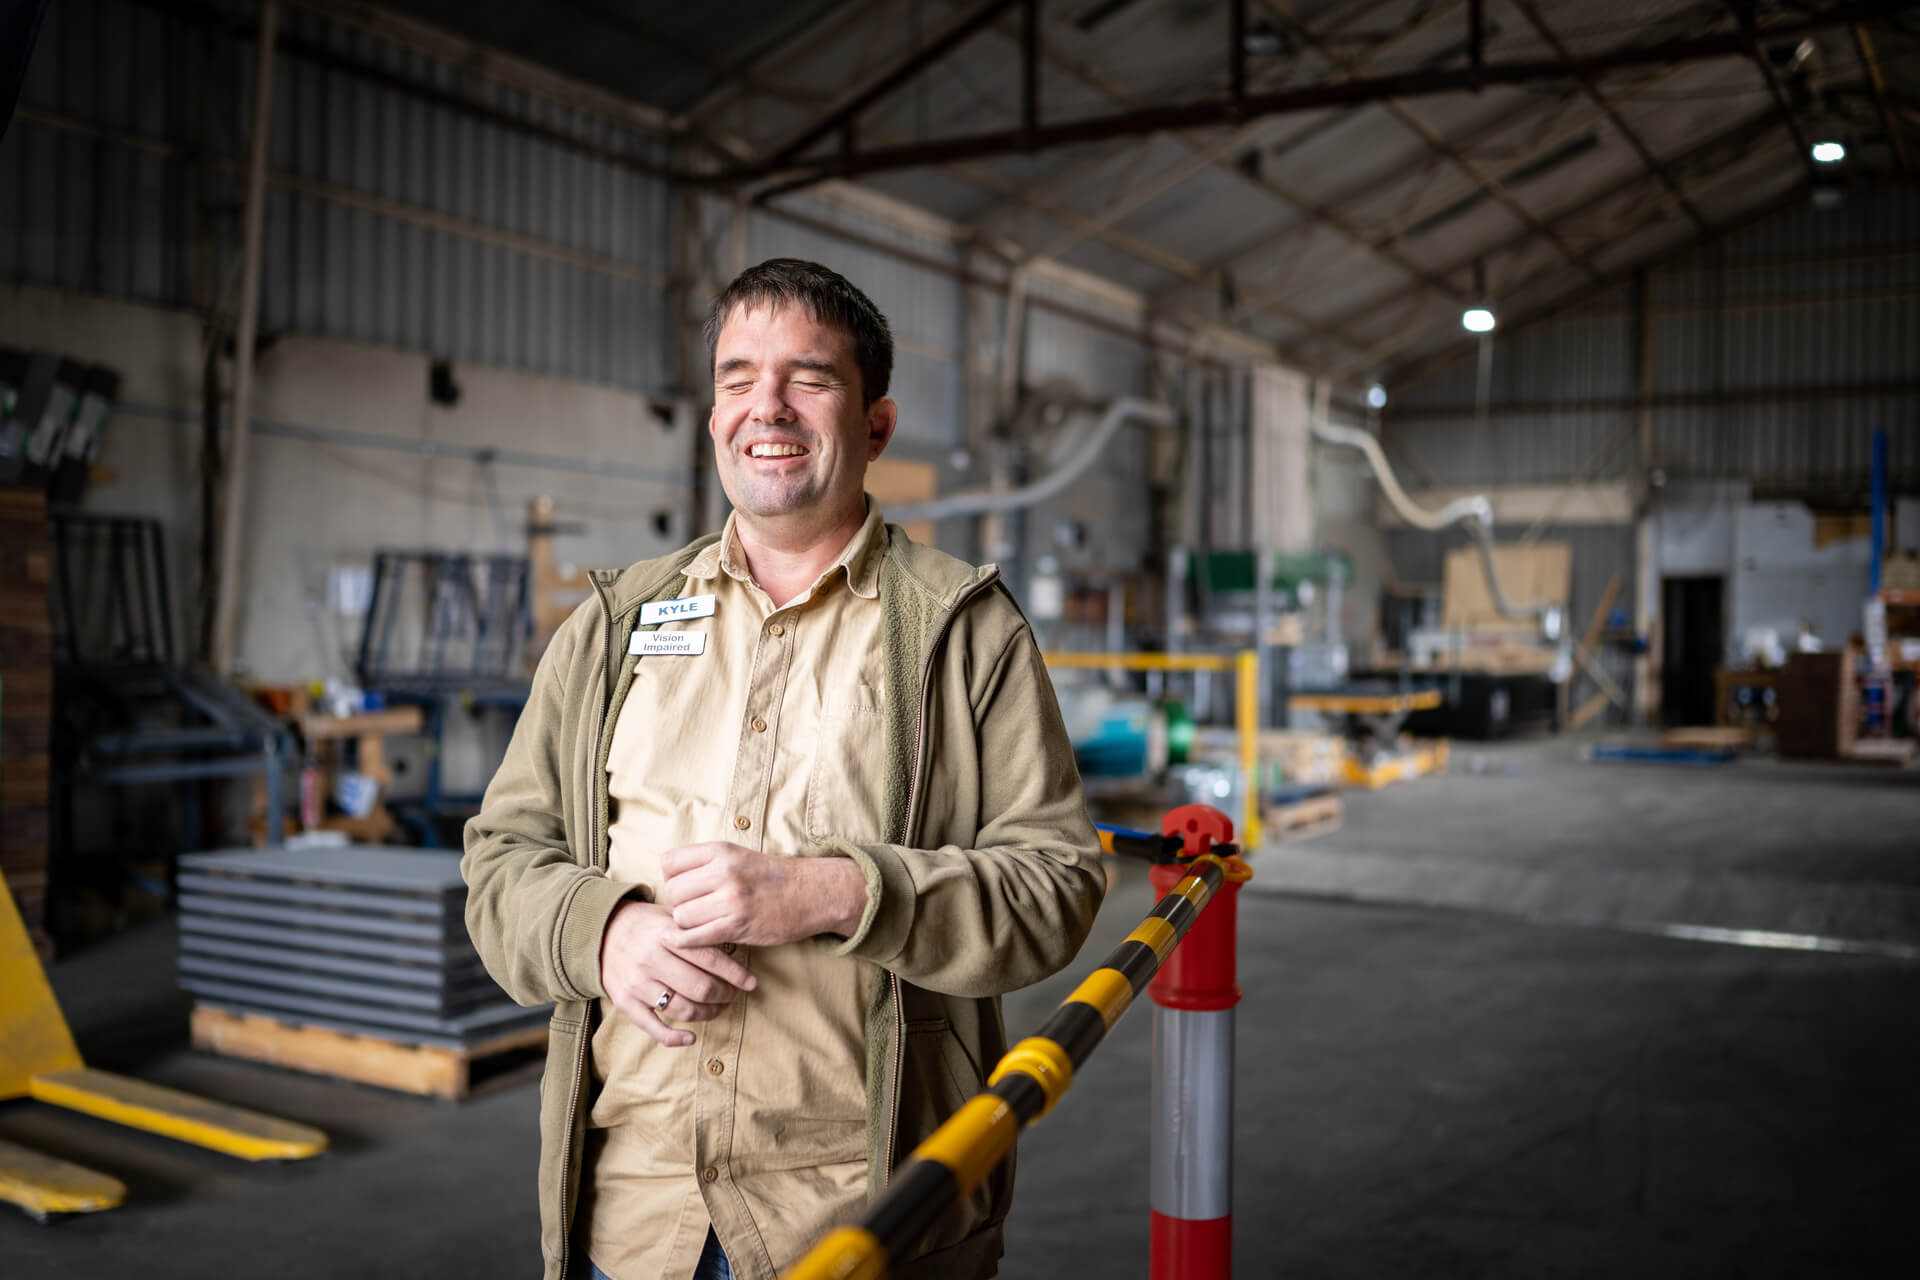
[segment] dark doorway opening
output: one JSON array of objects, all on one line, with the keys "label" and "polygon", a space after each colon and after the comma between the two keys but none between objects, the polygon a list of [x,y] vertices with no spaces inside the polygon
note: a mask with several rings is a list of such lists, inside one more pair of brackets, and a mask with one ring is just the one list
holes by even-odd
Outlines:
[{"label": "dark doorway opening", "polygon": [[1721,576],[1664,577],[1662,586],[1662,713],[1665,724],[1676,726],[1710,725],[1715,722],[1714,672],[1724,662],[1725,633],[1725,578]]}]

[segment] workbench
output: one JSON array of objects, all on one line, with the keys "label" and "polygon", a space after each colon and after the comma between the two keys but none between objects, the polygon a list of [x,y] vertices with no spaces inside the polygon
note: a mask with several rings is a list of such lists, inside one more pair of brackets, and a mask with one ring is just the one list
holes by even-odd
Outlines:
[{"label": "workbench", "polygon": [[1348,749],[1341,776],[1348,785],[1374,789],[1393,781],[1444,769],[1447,760],[1445,742],[1403,746],[1401,728],[1411,714],[1438,709],[1444,701],[1440,690],[1397,687],[1387,683],[1358,683],[1345,688],[1295,693],[1289,697],[1289,710],[1310,711],[1336,718]]}]

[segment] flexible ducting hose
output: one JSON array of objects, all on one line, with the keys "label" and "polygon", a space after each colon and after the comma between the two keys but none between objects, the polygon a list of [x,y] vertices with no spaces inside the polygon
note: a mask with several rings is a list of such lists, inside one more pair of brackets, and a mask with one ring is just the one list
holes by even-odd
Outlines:
[{"label": "flexible ducting hose", "polygon": [[1093,463],[1119,428],[1130,420],[1140,420],[1160,425],[1172,425],[1175,419],[1172,409],[1161,403],[1128,397],[1113,401],[1089,433],[1064,462],[1043,479],[1011,491],[974,490],[888,511],[888,520],[901,524],[1014,510],[1031,506],[1059,494]]},{"label": "flexible ducting hose", "polygon": [[1434,512],[1414,504],[1398,481],[1377,440],[1368,432],[1333,424],[1329,419],[1331,381],[1319,378],[1315,385],[1313,410],[1309,420],[1312,433],[1325,442],[1359,450],[1365,456],[1384,493],[1401,518],[1419,529],[1435,532],[1464,521],[1475,538],[1490,598],[1502,616],[1526,622],[1540,618],[1551,606],[1538,602],[1518,607],[1509,600],[1499,582],[1494,561],[1494,526],[1492,505],[1485,495],[1472,495],[1457,500]]}]

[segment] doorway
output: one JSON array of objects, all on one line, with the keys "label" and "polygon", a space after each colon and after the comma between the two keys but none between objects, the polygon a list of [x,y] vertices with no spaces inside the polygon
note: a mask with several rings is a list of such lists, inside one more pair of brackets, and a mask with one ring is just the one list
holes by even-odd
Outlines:
[{"label": "doorway", "polygon": [[1725,577],[1715,575],[1662,578],[1662,717],[1668,726],[1711,725],[1716,721],[1714,673],[1724,663],[1725,631]]}]

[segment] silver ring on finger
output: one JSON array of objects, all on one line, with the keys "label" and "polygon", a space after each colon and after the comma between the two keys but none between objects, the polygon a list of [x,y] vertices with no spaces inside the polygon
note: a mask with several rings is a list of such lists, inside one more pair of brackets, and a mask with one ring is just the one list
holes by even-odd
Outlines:
[{"label": "silver ring on finger", "polygon": [[674,993],[669,989],[664,989],[652,1004],[657,1013],[664,1013],[674,997]]}]

